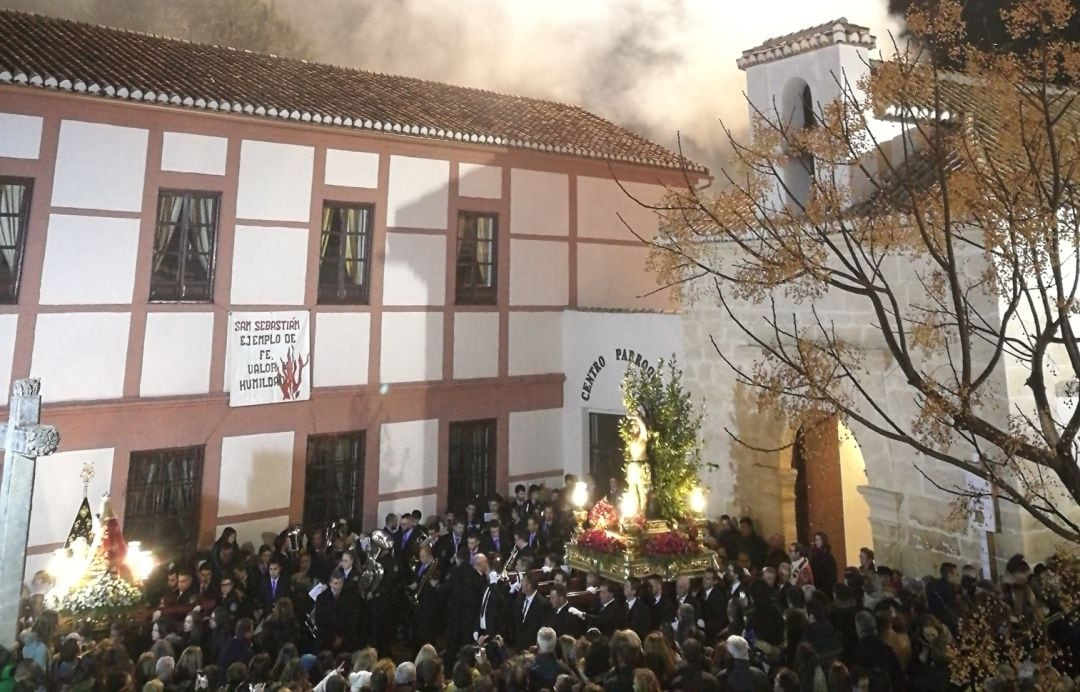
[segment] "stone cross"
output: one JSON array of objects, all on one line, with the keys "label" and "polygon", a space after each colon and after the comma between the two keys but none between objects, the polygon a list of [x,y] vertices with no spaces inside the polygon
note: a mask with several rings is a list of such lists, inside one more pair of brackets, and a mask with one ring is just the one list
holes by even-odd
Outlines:
[{"label": "stone cross", "polygon": [[15,381],[9,405],[9,421],[0,425],[1,449],[5,452],[2,480],[0,484],[0,644],[10,647],[14,645],[17,635],[36,463],[37,458],[55,452],[59,442],[59,433],[54,426],[40,425],[40,379],[23,379]]}]

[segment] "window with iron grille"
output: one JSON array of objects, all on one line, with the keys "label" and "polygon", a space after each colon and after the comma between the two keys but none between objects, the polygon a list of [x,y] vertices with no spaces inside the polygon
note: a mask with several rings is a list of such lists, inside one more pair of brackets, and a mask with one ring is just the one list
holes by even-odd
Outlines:
[{"label": "window with iron grille", "polygon": [[21,264],[29,213],[32,188],[32,181],[25,179],[8,178],[0,177],[0,303],[17,303]]},{"label": "window with iron grille", "polygon": [[363,516],[365,441],[366,436],[364,431],[308,436],[305,480],[304,525],[324,527],[331,522],[340,518],[360,522]]},{"label": "window with iron grille", "polygon": [[195,550],[198,538],[199,520],[204,456],[204,446],[132,452],[130,458],[124,516],[124,533],[127,540],[138,540],[163,554],[172,555],[189,554]]},{"label": "window with iron grille", "polygon": [[216,193],[181,191],[162,191],[159,195],[150,291],[150,301],[211,301],[213,296],[214,263],[220,195]]},{"label": "window with iron grille", "polygon": [[497,215],[469,212],[459,212],[456,272],[456,305],[486,305],[495,304],[497,299]]},{"label": "window with iron grille", "polygon": [[373,206],[368,204],[354,205],[327,203],[323,207],[318,289],[318,302],[326,304],[367,304],[369,300],[369,279]]},{"label": "window with iron grille", "polygon": [[495,492],[497,419],[451,422],[449,432],[449,461],[448,508],[460,512],[471,502],[482,502]]}]

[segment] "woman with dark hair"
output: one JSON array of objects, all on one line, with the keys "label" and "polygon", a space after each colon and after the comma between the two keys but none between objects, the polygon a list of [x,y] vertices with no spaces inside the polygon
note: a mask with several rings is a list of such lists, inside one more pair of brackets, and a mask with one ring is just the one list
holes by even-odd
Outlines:
[{"label": "woman with dark hair", "polygon": [[239,562],[239,547],[237,543],[237,533],[233,527],[225,527],[220,535],[213,545],[210,552],[210,561],[214,568],[215,576],[220,577],[231,573]]},{"label": "woman with dark hair", "polygon": [[1041,623],[1045,618],[1047,611],[1046,605],[1039,600],[1030,583],[1031,569],[1023,555],[1017,554],[1010,558],[1006,565],[1006,573],[1002,580],[1002,595],[1005,601],[1010,607],[1014,616],[1036,622]]},{"label": "woman with dark hair", "polygon": [[203,663],[204,659],[203,652],[198,646],[188,646],[181,654],[176,664],[173,679],[173,683],[177,692],[194,692],[200,682],[199,675],[206,676],[203,672]]},{"label": "woman with dark hair", "polygon": [[291,599],[287,598],[280,598],[274,605],[271,615],[263,625],[259,642],[263,651],[267,652],[276,657],[278,652],[285,644],[295,641],[299,634],[299,629],[297,624]]},{"label": "woman with dark hair", "polygon": [[838,570],[836,560],[832,553],[831,547],[826,533],[818,531],[814,535],[810,558],[811,569],[814,576],[814,586],[828,595],[831,600],[833,594],[833,590],[838,578]]},{"label": "woman with dark hair", "polygon": [[675,653],[669,645],[661,632],[653,631],[646,636],[642,643],[644,666],[653,672],[663,688],[667,689],[670,683],[675,677],[677,664]]},{"label": "woman with dark hair", "polygon": [[212,612],[208,622],[210,633],[205,639],[208,644],[208,649],[204,651],[209,661],[216,661],[221,650],[234,636],[235,619],[229,610],[223,606],[219,606]]},{"label": "woman with dark hair", "polygon": [[814,649],[810,644],[803,642],[796,649],[792,664],[792,668],[798,677],[800,690],[806,692],[828,692],[827,679],[820,663],[820,659]]}]

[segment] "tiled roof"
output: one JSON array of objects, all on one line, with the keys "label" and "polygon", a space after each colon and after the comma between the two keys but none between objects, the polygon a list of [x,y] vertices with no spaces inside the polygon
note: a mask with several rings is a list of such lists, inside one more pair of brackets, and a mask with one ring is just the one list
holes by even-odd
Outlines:
[{"label": "tiled roof", "polygon": [[0,9],[0,82],[184,108],[223,112],[432,139],[458,141],[559,153],[670,168],[684,166],[693,171],[706,173],[706,168],[581,108],[558,103],[215,46]]},{"label": "tiled roof", "polygon": [[769,39],[758,46],[744,51],[736,61],[739,68],[744,70],[749,67],[813,50],[826,45],[846,43],[873,49],[877,43],[869,28],[851,23],[845,17],[785,35]]}]

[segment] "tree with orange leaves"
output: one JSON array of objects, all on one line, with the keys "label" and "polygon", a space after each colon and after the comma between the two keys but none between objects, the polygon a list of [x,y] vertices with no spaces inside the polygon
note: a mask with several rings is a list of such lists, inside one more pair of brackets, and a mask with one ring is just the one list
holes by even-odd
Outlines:
[{"label": "tree with orange leaves", "polygon": [[[752,140],[744,142],[728,131],[737,164],[722,173],[719,192],[672,191],[662,209],[662,232],[653,239],[651,263],[664,285],[679,287],[688,298],[712,292],[731,324],[763,354],[750,367],[715,341],[720,357],[735,371],[736,381],[754,390],[759,406],[781,411],[794,421],[809,415],[836,415],[921,455],[967,472],[986,483],[938,486],[970,501],[991,494],[1018,505],[1059,536],[1080,544],[1080,407],[1075,407],[1080,367],[1080,46],[1067,32],[1077,10],[1069,0],[1014,0],[1001,11],[1001,22],[1014,41],[1005,47],[967,41],[960,0],[925,0],[912,3],[906,18],[912,41],[897,45],[895,58],[866,64],[866,77],[850,84],[846,75],[834,75],[839,96],[830,102],[802,104],[801,114],[752,103]],[[902,414],[882,400],[879,382],[887,369],[891,390],[911,400]],[[867,316],[857,327],[839,326],[833,318],[845,310]],[[867,361],[868,342],[890,362]],[[919,468],[932,483],[936,474],[924,463]]]}]

